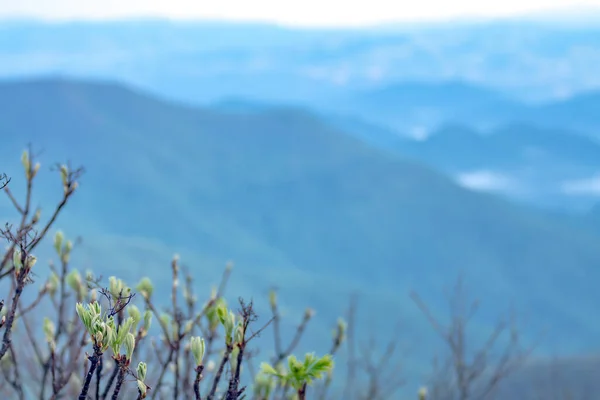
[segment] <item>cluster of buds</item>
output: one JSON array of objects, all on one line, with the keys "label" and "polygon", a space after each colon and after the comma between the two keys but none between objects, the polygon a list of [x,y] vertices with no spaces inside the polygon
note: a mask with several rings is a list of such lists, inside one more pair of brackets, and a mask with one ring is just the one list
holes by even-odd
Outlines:
[{"label": "cluster of buds", "polygon": [[64,235],[62,231],[58,231],[55,235],[54,240],[54,248],[56,252],[60,258],[62,263],[67,264],[70,259],[70,254],[73,247],[73,244],[71,240],[64,241]]},{"label": "cluster of buds", "polygon": [[18,279],[23,276],[27,276],[37,261],[37,259],[34,255],[27,254],[20,249],[16,248],[13,251],[13,262],[15,275]]},{"label": "cluster of buds", "polygon": [[60,168],[61,179],[62,181],[64,193],[65,195],[69,195],[78,187],[78,183],[75,181],[71,180],[70,173],[70,172],[67,166],[63,164]]},{"label": "cluster of buds", "polygon": [[131,293],[131,289],[125,284],[123,280],[119,279],[112,275],[109,279],[109,291],[114,301],[118,303],[124,298],[128,297]]},{"label": "cluster of buds", "polygon": [[21,160],[23,166],[25,171],[25,173],[27,180],[32,180],[36,175],[40,168],[40,162],[36,163],[32,168],[31,162],[28,151],[25,150],[22,155]]},{"label": "cluster of buds", "polygon": [[[113,351],[115,358],[120,359],[124,356],[127,363],[131,360],[135,346],[135,336],[130,332],[135,322],[133,317],[127,318],[121,325],[117,326],[112,315],[107,316],[102,314],[101,307],[98,301],[84,306],[81,302],[76,304],[76,311],[90,336],[91,336],[95,346],[99,351],[104,352],[109,348]],[[120,352],[123,345],[125,348],[125,354],[121,356]]]},{"label": "cluster of buds", "polygon": [[105,352],[114,342],[116,334],[115,331],[116,329],[113,317],[106,318],[102,315],[101,306],[97,301],[93,303],[84,305],[81,303],[76,303],[76,311],[82,322],[86,330],[91,336],[95,346],[102,352]]},{"label": "cluster of buds", "polygon": [[[85,305],[81,303],[76,303],[76,310],[86,330],[90,335],[94,344],[95,352],[103,353],[110,348],[113,353],[113,357],[122,368],[128,368],[131,362],[136,345],[136,337],[133,332],[138,332],[138,337],[145,336],[150,326],[151,320],[151,314],[149,310],[144,313],[143,318],[140,310],[135,306],[131,304],[128,308],[129,315],[120,325],[116,325],[113,313],[103,314],[101,306],[98,302],[93,302]],[[141,398],[145,398],[149,388],[145,383],[147,368],[146,363],[140,362],[137,366],[136,370],[137,374],[137,384]],[[143,319],[143,326],[138,329],[138,326]],[[52,330],[48,330],[47,337],[48,338]],[[118,282],[114,283],[118,286]]]}]

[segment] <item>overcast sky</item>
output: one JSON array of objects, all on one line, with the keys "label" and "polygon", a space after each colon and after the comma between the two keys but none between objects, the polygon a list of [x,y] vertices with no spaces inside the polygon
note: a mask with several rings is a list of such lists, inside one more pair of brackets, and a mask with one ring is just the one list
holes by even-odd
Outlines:
[{"label": "overcast sky", "polygon": [[381,23],[449,19],[459,17],[497,17],[527,14],[532,12],[549,11],[571,7],[600,6],[600,0],[0,0],[0,17],[34,17],[48,19],[98,19],[149,16],[159,17],[195,19],[219,19],[257,21],[267,21],[291,25],[315,26],[366,25]]}]

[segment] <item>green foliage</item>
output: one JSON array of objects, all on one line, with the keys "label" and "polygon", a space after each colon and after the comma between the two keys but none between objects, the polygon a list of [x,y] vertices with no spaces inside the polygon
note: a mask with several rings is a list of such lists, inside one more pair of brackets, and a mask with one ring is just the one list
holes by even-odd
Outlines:
[{"label": "green foliage", "polygon": [[321,379],[324,373],[331,371],[334,367],[334,363],[331,355],[325,355],[318,359],[313,353],[306,354],[303,362],[300,362],[293,354],[288,357],[288,370],[279,371],[267,363],[261,363],[261,372],[268,375],[272,375],[277,377],[285,383],[290,385],[297,390],[300,390],[303,386],[312,384],[315,379]]}]

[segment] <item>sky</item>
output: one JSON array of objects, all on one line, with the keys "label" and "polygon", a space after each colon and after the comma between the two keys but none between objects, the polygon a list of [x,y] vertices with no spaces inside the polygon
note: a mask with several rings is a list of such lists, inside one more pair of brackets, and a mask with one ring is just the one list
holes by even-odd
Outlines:
[{"label": "sky", "polygon": [[488,18],[518,16],[541,12],[554,12],[568,8],[600,7],[600,0],[250,0],[71,0],[0,0],[0,18],[29,17],[53,20],[92,19],[118,19],[136,17],[159,17],[175,19],[200,19],[267,22],[293,26],[364,26],[398,22],[421,22],[483,17]]}]

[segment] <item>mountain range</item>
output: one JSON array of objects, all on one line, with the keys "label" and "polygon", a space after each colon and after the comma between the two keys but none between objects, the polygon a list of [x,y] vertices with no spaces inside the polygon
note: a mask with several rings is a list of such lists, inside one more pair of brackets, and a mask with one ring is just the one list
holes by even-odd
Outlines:
[{"label": "mountain range", "polygon": [[[586,212],[598,202],[598,166],[594,157],[600,124],[600,84],[593,66],[600,64],[600,53],[596,45],[600,30],[597,25],[517,20],[407,26],[392,26],[363,29],[296,29],[259,24],[233,24],[214,22],[178,22],[159,20],[52,23],[4,20],[0,26],[0,76],[9,79],[43,75],[118,80],[169,100],[231,112],[272,109],[317,113],[335,127],[379,147],[430,165],[470,188],[493,192],[535,205],[570,212]],[[536,144],[552,139],[553,151]]]},{"label": "mountain range", "polygon": [[[600,108],[600,100],[593,95],[586,94],[563,101],[531,106],[509,100],[493,92],[457,82],[447,82],[438,84],[422,84],[416,83],[391,86],[386,90],[370,92],[363,98],[349,98],[345,104],[342,99],[328,108],[322,107],[315,111],[330,124],[374,146],[434,167],[471,188],[498,193],[539,206],[578,212],[587,211],[596,203],[599,192],[595,185],[600,164],[600,120],[592,110]],[[213,109],[241,113],[260,113],[269,108],[287,108],[275,103],[250,102],[239,99],[228,99],[212,104]],[[288,110],[305,110],[305,108],[289,106]]]},{"label": "mountain range", "polygon": [[[443,289],[463,270],[476,295],[482,295],[487,312],[481,315],[477,332],[482,333],[494,323],[494,316],[512,301],[529,319],[531,327],[523,336],[531,341],[543,327],[552,332],[539,351],[565,353],[595,351],[600,325],[594,318],[600,258],[600,230],[575,219],[559,216],[491,194],[471,190],[414,158],[427,158],[442,165],[447,162],[442,153],[451,146],[442,142],[424,151],[416,141],[405,147],[406,154],[367,143],[317,114],[300,108],[246,108],[230,103],[224,107],[195,107],[162,99],[137,89],[108,81],[39,78],[0,82],[0,130],[2,167],[13,179],[18,192],[20,168],[17,157],[28,142],[43,150],[42,160],[48,164],[67,159],[87,167],[80,190],[60,224],[69,235],[83,235],[84,242],[77,260],[83,268],[92,267],[106,275],[117,273],[132,281],[144,274],[160,276],[174,251],[181,254],[201,283],[217,281],[221,266],[230,258],[238,265],[231,292],[257,297],[275,283],[287,294],[289,311],[309,304],[320,312],[314,335],[328,337],[329,326],[344,309],[348,294],[361,291],[365,308],[376,323],[363,327],[361,333],[386,328],[391,314],[411,325],[405,336],[421,341],[419,348],[436,349],[434,338],[406,295],[411,288],[425,294],[435,312],[444,312]],[[480,146],[482,152],[501,147],[504,154],[517,160],[523,155],[509,151],[524,138],[508,130],[480,141],[470,130],[454,131],[457,153],[465,146]],[[48,170],[44,169],[36,203],[60,196]],[[534,130],[529,139],[550,153],[563,145],[559,142],[538,140]],[[573,146],[576,157],[587,150],[591,159],[596,153],[582,136]],[[410,359],[418,373],[424,369],[427,355],[415,352]],[[0,217],[9,218],[10,202],[0,203]],[[466,158],[462,167],[477,166],[477,157]],[[324,346],[317,338],[304,345]],[[442,134],[431,137],[442,141],[451,136]]]}]

